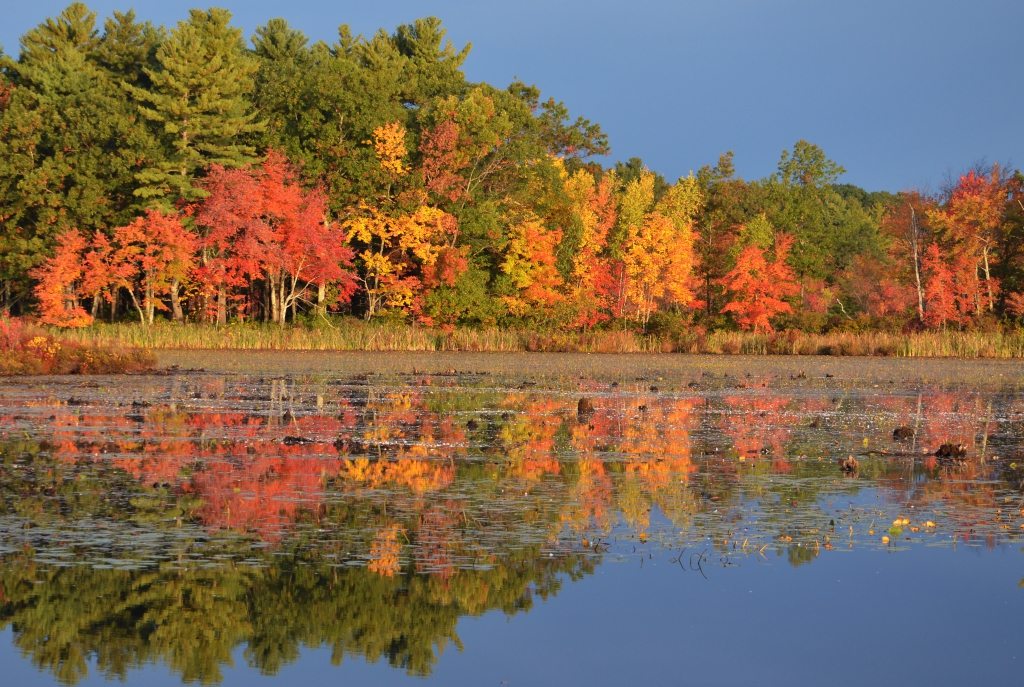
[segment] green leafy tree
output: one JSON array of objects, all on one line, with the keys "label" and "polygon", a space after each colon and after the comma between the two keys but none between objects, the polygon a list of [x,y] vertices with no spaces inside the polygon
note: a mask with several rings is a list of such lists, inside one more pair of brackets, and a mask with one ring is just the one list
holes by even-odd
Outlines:
[{"label": "green leafy tree", "polygon": [[765,180],[751,184],[745,205],[749,218],[762,212],[775,228],[791,235],[795,240],[788,260],[802,286],[810,280],[830,280],[850,265],[857,254],[879,251],[878,216],[866,211],[858,200],[844,197],[835,190],[836,179],[846,171],[827,157],[817,145],[798,140],[792,154],[783,150],[777,173]]}]

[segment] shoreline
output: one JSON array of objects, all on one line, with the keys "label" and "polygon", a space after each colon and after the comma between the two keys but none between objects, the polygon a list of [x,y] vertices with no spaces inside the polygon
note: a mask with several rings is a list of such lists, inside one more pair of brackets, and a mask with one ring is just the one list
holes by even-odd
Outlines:
[{"label": "shoreline", "polygon": [[210,373],[249,374],[353,374],[411,375],[448,377],[482,375],[547,379],[553,381],[567,379],[628,382],[657,381],[683,389],[693,381],[704,387],[755,389],[770,381],[772,388],[783,386],[824,386],[840,388],[855,380],[889,389],[933,384],[946,385],[966,384],[1024,387],[1024,361],[1016,359],[979,359],[713,355],[468,352],[254,351],[240,357],[237,351],[204,351],[154,350],[159,368],[165,370],[178,366],[184,374],[189,369],[201,369]]}]

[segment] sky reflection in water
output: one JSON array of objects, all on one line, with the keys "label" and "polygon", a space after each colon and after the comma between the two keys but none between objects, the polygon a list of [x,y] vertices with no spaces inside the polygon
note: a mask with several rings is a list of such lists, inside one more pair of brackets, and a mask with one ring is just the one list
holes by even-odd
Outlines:
[{"label": "sky reflection in water", "polygon": [[[1024,405],[1013,388],[848,388],[823,380],[711,379],[548,382],[548,387],[472,374],[270,378],[194,373],[155,377],[7,381],[0,390],[0,660],[19,680],[83,682],[126,676],[132,681],[248,683],[259,675],[280,681],[405,683],[424,676],[441,684],[618,684],[640,680],[729,684],[839,684],[977,681],[1013,684],[1020,641],[1023,454],[1017,448]],[[968,446],[967,460],[952,462],[926,455],[948,440]],[[855,474],[842,473],[836,461],[853,454],[860,462]],[[916,430],[913,439],[895,443],[891,431],[902,424]]]}]

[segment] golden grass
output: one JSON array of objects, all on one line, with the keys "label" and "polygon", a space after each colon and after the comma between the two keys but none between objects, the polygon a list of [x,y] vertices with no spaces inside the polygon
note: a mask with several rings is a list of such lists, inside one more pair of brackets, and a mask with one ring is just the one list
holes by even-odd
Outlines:
[{"label": "golden grass", "polygon": [[[800,332],[786,332],[767,335],[731,332],[716,332],[709,335],[703,346],[698,345],[699,352],[712,353],[737,353],[757,355],[814,355],[972,358],[1024,358],[1024,335],[1020,332],[967,332],[941,331],[898,334],[880,332],[854,333],[812,334]],[[680,341],[680,349],[687,350],[685,341]]]},{"label": "golden grass", "polygon": [[30,346],[17,350],[0,350],[0,375],[81,374],[120,374],[150,371],[156,367],[156,359],[148,349],[134,348],[117,350],[88,346],[48,338],[44,340],[35,340]]},{"label": "golden grass", "polygon": [[696,331],[673,337],[661,337],[620,330],[585,332],[568,331],[544,333],[515,329],[483,328],[459,328],[449,332],[427,328],[344,319],[334,327],[312,327],[253,324],[218,326],[209,325],[159,325],[147,328],[137,324],[102,324],[78,330],[51,330],[57,339],[95,348],[218,350],[404,351],[553,352],[630,353],[669,352],[762,355],[832,355],[914,357],[1024,358],[1024,331],[991,332],[851,333],[813,334],[795,331],[766,334],[720,331],[705,334]]}]

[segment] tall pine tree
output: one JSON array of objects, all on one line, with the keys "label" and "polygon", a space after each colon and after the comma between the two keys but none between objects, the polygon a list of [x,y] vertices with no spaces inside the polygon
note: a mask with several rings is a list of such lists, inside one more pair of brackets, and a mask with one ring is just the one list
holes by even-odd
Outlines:
[{"label": "tall pine tree", "polygon": [[[121,65],[105,64],[101,55],[116,55],[119,47],[105,35],[101,37],[95,26],[96,15],[83,4],[76,1],[56,18],[48,19],[22,37],[20,59],[3,58],[4,94],[0,107],[0,263],[4,309],[17,305],[29,291],[25,272],[49,255],[59,235],[74,227],[88,234],[127,221],[136,209],[133,178],[153,143],[132,106],[126,101],[119,86]],[[108,22],[109,30],[142,31],[127,14]],[[157,37],[150,26],[149,34],[154,41]]]},{"label": "tall pine tree", "polygon": [[140,183],[137,195],[163,204],[200,199],[205,193],[195,185],[195,177],[214,163],[227,167],[243,166],[256,160],[255,149],[243,142],[244,136],[260,130],[264,125],[256,120],[256,114],[247,98],[253,87],[253,76],[259,66],[246,49],[241,30],[230,26],[231,14],[226,9],[214,8],[206,11],[192,9],[188,21],[179,22],[156,52],[157,67],[142,69],[151,82],[149,87],[126,85],[129,92],[144,103],[140,108],[142,115],[156,124],[166,147],[163,156],[137,176]]}]

